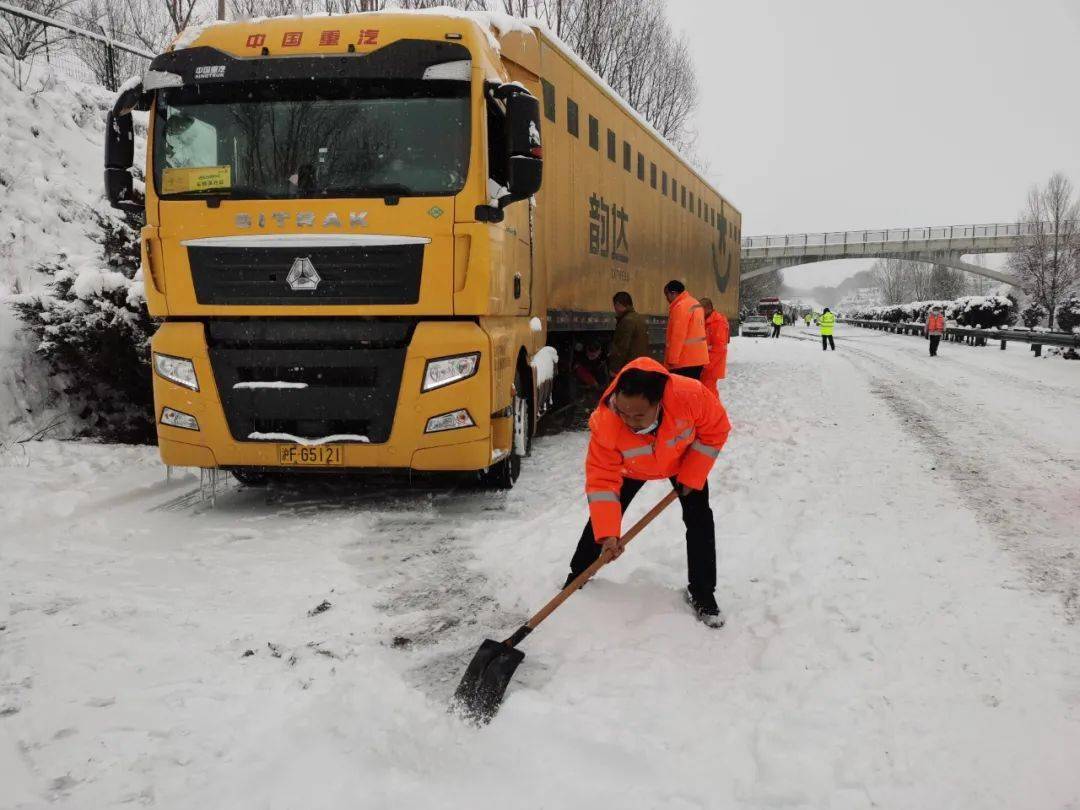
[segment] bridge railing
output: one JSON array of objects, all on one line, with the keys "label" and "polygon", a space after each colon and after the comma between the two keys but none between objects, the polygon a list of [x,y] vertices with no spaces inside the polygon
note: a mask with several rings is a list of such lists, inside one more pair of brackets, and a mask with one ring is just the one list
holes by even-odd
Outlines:
[{"label": "bridge railing", "polygon": [[[804,248],[856,244],[875,244],[901,242],[928,242],[933,241],[1028,236],[1052,231],[1052,223],[992,223],[948,226],[933,226],[868,230],[751,236],[742,239],[742,249],[781,248]],[[1080,222],[1074,222],[1072,226],[1080,228]]]}]

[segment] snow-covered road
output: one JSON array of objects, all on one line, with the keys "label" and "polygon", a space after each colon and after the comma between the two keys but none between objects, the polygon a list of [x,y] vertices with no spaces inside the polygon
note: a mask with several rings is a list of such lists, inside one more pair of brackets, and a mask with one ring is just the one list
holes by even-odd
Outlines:
[{"label": "snow-covered road", "polygon": [[[313,487],[298,491],[229,490],[213,509],[182,497],[197,484],[191,476],[164,483],[152,449],[44,442],[5,451],[0,466],[0,808],[103,808],[132,803],[171,808],[541,807],[744,808],[1064,808],[1080,804],[1080,626],[1077,518],[1080,513],[1080,363],[1035,359],[1021,351],[946,345],[934,361],[915,338],[840,329],[834,354],[797,329],[780,340],[735,339],[724,394],[736,430],[712,477],[720,553],[718,597],[730,624],[713,632],[692,621],[680,597],[686,562],[677,510],[661,517],[625,554],[524,643],[527,656],[493,725],[478,732],[444,712],[463,667],[484,636],[501,637],[555,592],[586,513],[581,492],[584,433],[541,438],[517,488],[506,494]],[[664,493],[660,483],[644,488],[631,519]]]}]

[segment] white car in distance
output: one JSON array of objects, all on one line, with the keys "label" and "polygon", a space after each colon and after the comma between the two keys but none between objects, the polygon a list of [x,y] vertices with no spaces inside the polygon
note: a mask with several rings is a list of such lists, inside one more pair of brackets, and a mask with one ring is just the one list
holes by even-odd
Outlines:
[{"label": "white car in distance", "polygon": [[771,325],[765,317],[760,315],[752,315],[743,320],[740,325],[739,335],[744,337],[749,336],[755,336],[768,337],[772,331]]}]

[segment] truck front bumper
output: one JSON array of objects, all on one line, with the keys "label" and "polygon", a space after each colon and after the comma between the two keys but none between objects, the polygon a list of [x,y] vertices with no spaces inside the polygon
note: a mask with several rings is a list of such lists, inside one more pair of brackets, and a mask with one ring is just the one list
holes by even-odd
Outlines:
[{"label": "truck front bumper", "polygon": [[[503,453],[493,449],[491,402],[491,351],[489,338],[479,326],[470,322],[417,322],[403,350],[403,363],[396,397],[384,397],[393,411],[387,439],[378,442],[342,441],[332,443],[341,449],[341,463],[313,469],[329,472],[375,470],[460,471],[483,470]],[[212,468],[246,467],[313,470],[309,467],[295,468],[280,462],[279,447],[293,442],[250,440],[234,410],[231,421],[225,409],[235,391],[221,392],[204,322],[165,322],[152,339],[152,351],[193,361],[199,386],[197,392],[154,374],[154,393],[160,453],[167,465]],[[427,360],[478,351],[480,358],[476,373],[467,379],[425,392],[421,390]],[[279,414],[288,409],[290,388],[249,389],[233,383],[230,389],[242,388],[246,408],[244,419],[258,418],[260,397]],[[475,425],[433,433],[425,432],[429,418],[465,408]],[[161,423],[165,408],[195,417],[199,428],[194,430]],[[299,411],[306,395],[310,398],[310,390],[297,397]],[[269,365],[276,363],[271,350],[264,360]],[[308,384],[316,388],[322,381],[312,378]],[[253,352],[251,362],[259,362],[260,352]],[[349,351],[365,352],[363,345]],[[370,381],[377,393],[378,379]]]}]

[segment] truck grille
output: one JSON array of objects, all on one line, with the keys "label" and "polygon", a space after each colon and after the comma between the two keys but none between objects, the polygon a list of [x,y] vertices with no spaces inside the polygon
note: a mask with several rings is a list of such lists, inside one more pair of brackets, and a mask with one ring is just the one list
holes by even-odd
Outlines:
[{"label": "truck grille", "polygon": [[[337,434],[365,435],[371,443],[387,442],[392,428],[406,353],[414,325],[412,321],[373,321],[334,319],[223,319],[206,323],[209,356],[231,434],[236,441],[252,441],[251,434],[286,433],[309,440]],[[293,383],[306,387],[250,387],[243,384]]]},{"label": "truck grille", "polygon": [[[197,302],[206,305],[284,305],[327,304],[352,305],[411,304],[418,302],[424,247],[423,243],[401,245],[309,247],[230,247],[189,245],[187,249]],[[318,275],[318,282],[314,289],[293,289],[287,279],[297,259],[307,259]]]}]

